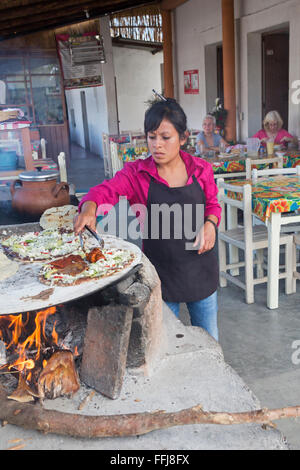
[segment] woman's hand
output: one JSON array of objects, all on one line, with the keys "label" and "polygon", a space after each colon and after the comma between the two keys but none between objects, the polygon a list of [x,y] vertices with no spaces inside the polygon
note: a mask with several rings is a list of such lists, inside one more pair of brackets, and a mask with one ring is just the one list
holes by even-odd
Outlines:
[{"label": "woman's hand", "polygon": [[281,140],[281,142],[288,142],[288,143],[293,141],[293,139],[287,136],[284,136]]},{"label": "woman's hand", "polygon": [[196,237],[195,241],[193,246],[195,247],[199,244],[198,254],[202,254],[210,250],[214,247],[216,239],[216,231],[214,225],[210,222],[205,222],[205,223]]},{"label": "woman's hand", "polygon": [[96,231],[96,212],[97,206],[95,202],[91,201],[86,201],[82,206],[81,211],[74,219],[74,231],[77,236],[84,228],[86,224],[88,226],[93,230]]}]

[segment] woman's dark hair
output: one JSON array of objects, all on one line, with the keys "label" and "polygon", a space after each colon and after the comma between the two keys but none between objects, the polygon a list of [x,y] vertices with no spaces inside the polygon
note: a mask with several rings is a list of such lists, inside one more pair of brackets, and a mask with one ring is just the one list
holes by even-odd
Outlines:
[{"label": "woman's dark hair", "polygon": [[144,129],[146,137],[147,137],[148,132],[155,131],[160,125],[163,119],[165,119],[172,123],[181,138],[184,138],[187,128],[187,119],[185,114],[183,110],[179,104],[174,100],[169,98],[165,101],[157,101],[147,110],[145,114],[144,125]]}]

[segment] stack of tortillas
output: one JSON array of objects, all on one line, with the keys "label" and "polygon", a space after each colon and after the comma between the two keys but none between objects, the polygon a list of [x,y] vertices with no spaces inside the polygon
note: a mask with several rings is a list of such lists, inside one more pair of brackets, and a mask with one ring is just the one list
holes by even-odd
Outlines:
[{"label": "stack of tortillas", "polygon": [[65,205],[58,207],[53,207],[46,210],[42,215],[39,222],[41,227],[44,229],[54,229],[64,228],[67,230],[73,230],[73,220],[77,213],[77,207],[73,205]]}]

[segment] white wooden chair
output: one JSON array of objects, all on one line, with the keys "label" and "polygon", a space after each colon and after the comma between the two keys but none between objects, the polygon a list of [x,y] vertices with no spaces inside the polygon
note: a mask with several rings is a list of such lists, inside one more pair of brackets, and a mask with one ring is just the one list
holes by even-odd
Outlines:
[{"label": "white wooden chair", "polygon": [[[298,251],[300,248],[300,234],[298,233],[297,232],[294,236],[293,241],[294,241],[293,246],[293,272],[294,290],[296,293],[296,280],[299,280],[300,278],[300,273],[297,269],[297,268],[300,264],[298,261]],[[299,222],[300,220],[300,215],[299,217]]]},{"label": "white wooden chair", "polygon": [[272,176],[289,175],[297,175],[300,179],[300,166],[298,165],[297,167],[293,168],[285,168],[269,169],[265,169],[261,170],[255,169],[252,170],[251,175],[252,182],[255,182],[260,178]]},{"label": "white wooden chair", "polygon": [[282,167],[283,169],[283,159],[282,155],[277,157],[271,158],[257,159],[253,159],[249,157],[247,157],[245,161],[246,175],[246,179],[251,179],[251,175],[252,169],[253,166],[262,164],[266,165],[277,164],[277,168],[281,169]]},{"label": "white wooden chair", "polygon": [[103,159],[104,163],[104,173],[106,177],[111,178],[112,176],[112,170],[111,159],[110,148],[109,135],[103,132],[102,137]]},{"label": "white wooden chair", "polygon": [[43,138],[42,137],[40,141],[41,147],[41,151],[42,159],[46,159],[47,158],[46,153],[46,143],[47,143],[45,139]]},{"label": "white wooden chair", "polygon": [[65,153],[60,151],[60,153],[58,156],[58,162],[60,177],[60,181],[63,182],[67,182],[67,174]]},{"label": "white wooden chair", "polygon": [[[219,228],[218,242],[219,254],[220,284],[221,288],[227,286],[227,280],[245,290],[245,299],[247,304],[254,303],[254,286],[258,284],[268,282],[268,277],[263,275],[263,269],[257,270],[256,276],[254,276],[254,265],[259,264],[261,260],[254,259],[255,252],[268,248],[268,235],[267,228],[262,225],[252,226],[252,204],[251,185],[247,184],[242,186],[231,185],[220,179],[218,180],[219,194],[219,201],[222,208],[223,216]],[[285,245],[285,271],[279,274],[279,278],[285,278],[285,289],[287,294],[293,293],[293,275],[292,266],[293,236],[289,234],[282,234],[280,237],[280,245]],[[239,209],[243,211],[243,224],[232,228],[227,229],[226,225],[225,208],[228,209],[232,208],[237,211]],[[232,246],[245,253],[243,259],[233,262],[227,262],[227,245]],[[245,277],[230,274],[229,271],[238,269],[242,267],[245,269]],[[235,199],[227,196],[226,191],[230,191],[234,193],[242,195],[242,200]]]},{"label": "white wooden chair", "polygon": [[110,176],[114,177],[116,173],[124,167],[124,163],[122,159],[120,158],[118,150],[119,144],[114,142],[110,142],[110,148],[112,175]]},{"label": "white wooden chair", "polygon": [[47,159],[46,152],[46,147],[47,141],[43,138],[41,138],[40,141],[41,154],[41,158],[39,159],[38,152],[39,151],[33,151],[32,154],[34,160],[46,160]]},{"label": "white wooden chair", "polygon": [[[278,157],[259,159],[253,159],[249,157],[247,157],[245,161],[246,175],[246,180],[250,180],[252,176],[252,167],[256,165],[262,164],[269,165],[277,164],[277,169],[282,169],[283,167],[283,157],[281,156],[276,156]],[[262,225],[263,223],[262,221],[255,216],[253,216],[253,224],[256,225]],[[269,171],[270,170],[274,168],[265,168],[265,170]]]}]

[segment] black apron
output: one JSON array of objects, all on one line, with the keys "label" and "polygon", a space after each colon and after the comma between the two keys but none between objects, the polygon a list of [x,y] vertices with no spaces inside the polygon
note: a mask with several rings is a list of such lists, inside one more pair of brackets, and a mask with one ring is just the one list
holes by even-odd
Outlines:
[{"label": "black apron", "polygon": [[147,235],[143,240],[144,252],[156,269],[161,281],[162,294],[163,300],[170,302],[193,302],[206,298],[217,290],[219,274],[218,260],[215,247],[199,256],[197,249],[187,250],[186,243],[192,244],[192,240],[186,238],[183,230],[182,237],[178,239],[178,217],[174,217],[175,212],[169,211],[170,229],[170,237],[166,238],[165,227],[163,217],[151,217],[152,206],[166,204],[170,207],[174,204],[181,207],[182,217],[181,221],[183,226],[183,218],[186,214],[184,205],[189,205],[191,215],[187,218],[192,225],[192,231],[197,232],[196,221],[196,204],[205,204],[206,200],[203,190],[194,175],[193,183],[182,187],[171,188],[164,184],[157,182],[152,176],[149,188],[147,203],[146,231]]}]

